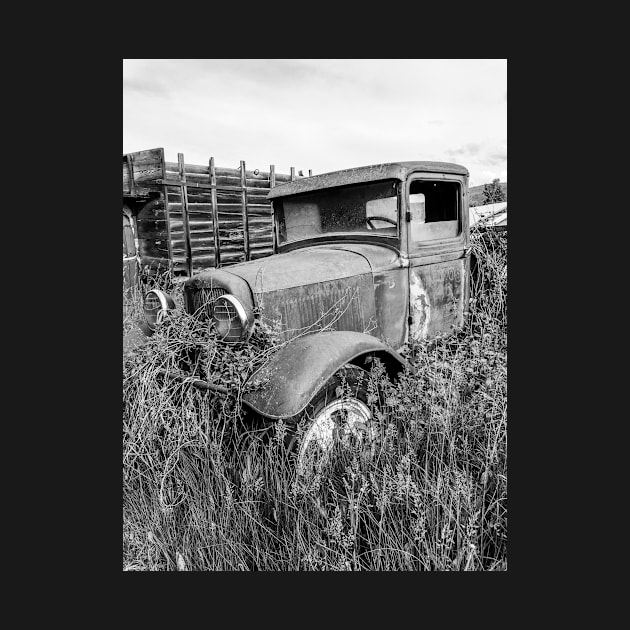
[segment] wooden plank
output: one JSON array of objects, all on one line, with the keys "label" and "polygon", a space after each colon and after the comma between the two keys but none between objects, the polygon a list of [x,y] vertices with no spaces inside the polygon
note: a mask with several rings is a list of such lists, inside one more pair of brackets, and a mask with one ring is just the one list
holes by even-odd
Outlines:
[{"label": "wooden plank", "polygon": [[[191,218],[194,213],[200,216],[206,216],[211,219],[213,215],[213,206],[209,203],[191,202],[189,195],[188,209],[188,213]],[[272,211],[271,204],[251,203],[248,197],[248,212],[249,216],[266,216],[271,217]],[[241,203],[221,203],[217,205],[217,211],[228,213],[233,212],[240,215],[241,207]],[[170,201],[169,205],[172,212],[181,212],[182,203]]]},{"label": "wooden plank", "polygon": [[136,185],[133,170],[133,154],[130,154],[126,156],[127,158],[127,165],[129,176],[129,192],[131,196],[136,196]]},{"label": "wooden plank", "polygon": [[[230,177],[240,180],[240,168],[215,167],[215,173],[216,177]],[[209,167],[204,165],[186,164],[186,174],[197,174],[209,176]],[[260,171],[257,173],[251,170],[246,170],[246,179],[270,180],[270,172]],[[177,162],[164,161],[166,172],[178,173],[179,166]],[[276,173],[276,177],[277,181],[290,181],[290,175],[280,173]]]},{"label": "wooden plank", "polygon": [[[195,184],[203,186],[208,184],[209,177],[208,174],[202,174],[185,172],[186,182],[190,185]],[[238,188],[240,191],[241,181],[240,175],[236,177],[217,177],[216,180],[217,187],[221,187],[225,186]],[[253,178],[246,178],[246,186],[249,188],[269,189],[269,180],[261,180]],[[175,180],[177,173],[176,173],[167,171],[167,179]]]},{"label": "wooden plank", "polygon": [[269,255],[273,254],[273,248],[269,247],[266,247],[268,248],[257,250],[253,250],[252,253],[252,260],[253,260],[269,256]]},{"label": "wooden plank", "polygon": [[164,199],[164,218],[166,222],[166,241],[168,245],[168,257],[171,262],[173,258],[173,254],[171,251],[171,218],[170,211],[168,205],[168,187],[164,185],[164,189],[162,195]]},{"label": "wooden plank", "polygon": [[128,167],[128,160],[126,155],[123,155],[122,170],[123,192],[123,196],[129,195],[130,191],[130,173]]},{"label": "wooden plank", "polygon": [[[213,229],[212,215],[207,212],[193,212],[188,215],[191,231],[195,226],[204,225],[209,230]],[[219,211],[219,224],[222,225],[224,221],[234,221],[238,220],[242,226],[242,217],[240,212],[227,212]],[[267,223],[271,226],[271,220],[268,213],[257,213],[249,213],[249,220],[262,224]],[[183,229],[181,225],[183,218],[182,213],[175,213],[171,212],[171,220],[180,222],[180,229]]]},{"label": "wooden plank", "polygon": [[249,260],[249,231],[247,207],[247,198],[248,198],[246,186],[246,168],[245,161],[241,160],[240,164],[241,168],[241,175],[242,197],[241,196],[242,206],[243,233],[245,260]]},{"label": "wooden plank", "polygon": [[[221,236],[221,247],[222,257],[225,252],[232,251],[243,251],[243,239],[241,238],[242,234],[235,232],[233,237],[228,236],[230,235]],[[251,251],[263,248],[271,247],[269,235],[266,238],[255,241],[252,245]]]},{"label": "wooden plank", "polygon": [[[201,226],[196,230],[191,229],[191,242],[195,241],[201,238],[210,239],[212,238],[214,232],[211,227],[209,228],[206,226]],[[172,236],[173,239],[177,238],[183,240],[184,236],[183,231],[181,234],[173,235]]]},{"label": "wooden plank", "polygon": [[126,176],[123,169],[123,191],[129,190],[130,195],[135,195],[140,194],[140,189],[147,188],[155,188],[157,181],[162,175],[163,155],[163,149],[160,148],[130,153],[123,155],[123,162],[127,161],[127,168],[131,169]]},{"label": "wooden plank", "polygon": [[179,176],[181,184],[181,207],[182,215],[187,258],[187,265],[189,276],[192,268],[192,254],[190,240],[190,230],[188,212],[187,185],[185,170],[184,153],[178,153]]},{"label": "wooden plank", "polygon": [[[210,184],[202,182],[195,182],[187,181],[187,187],[190,189],[211,190],[214,188],[219,191],[234,192],[240,193],[243,189],[243,183],[237,186],[229,185],[224,185],[219,183],[214,186]],[[245,191],[264,196],[268,194],[269,187],[253,186],[248,186],[245,182]],[[168,186],[175,186],[179,185],[179,181],[170,177],[164,179],[156,180],[161,184]]]},{"label": "wooden plank", "polygon": [[215,254],[215,259],[214,263],[216,267],[219,267],[221,263],[220,248],[218,229],[219,224],[218,211],[216,172],[214,157],[210,157],[209,170],[210,183],[213,188],[211,190],[211,201]]},{"label": "wooden plank", "polygon": [[[191,236],[196,233],[203,232],[211,233],[213,231],[210,223],[202,221],[195,221],[190,223],[190,232]],[[185,229],[182,221],[180,220],[174,219],[171,226],[172,232],[171,238],[177,230],[178,237],[181,233],[182,239],[185,235]],[[242,223],[239,221],[237,226],[241,227]],[[234,229],[231,227],[226,229]]]},{"label": "wooden plank", "polygon": [[222,250],[222,266],[223,266],[237,262],[245,262],[244,255],[242,248],[235,248],[229,252],[227,248],[224,250]]},{"label": "wooden plank", "polygon": [[[272,247],[274,252],[277,251],[276,233],[275,226],[275,216],[273,207],[272,203],[271,216],[271,222],[273,227],[272,236]],[[275,165],[270,165],[270,188],[276,187],[276,182]]]},{"label": "wooden plank", "polygon": [[276,185],[278,185],[278,183],[285,183],[291,181],[290,179],[290,175],[278,173],[275,174]]},{"label": "wooden plank", "polygon": [[214,267],[214,253],[209,253],[207,254],[200,254],[195,257],[194,265],[193,269],[198,269],[200,268],[205,269],[209,267]]},{"label": "wooden plank", "polygon": [[[194,254],[193,259],[193,264],[197,253],[202,250],[214,253],[215,249],[212,241],[212,237],[208,238],[210,239],[193,240],[192,245],[192,250]],[[184,247],[183,241],[176,241],[176,239],[173,243],[174,249],[182,250]]]},{"label": "wooden plank", "polygon": [[[216,194],[218,203],[235,203],[240,205],[241,195],[241,188],[234,190],[226,190],[218,188]],[[187,190],[189,202],[200,203],[207,203],[211,197],[210,193],[212,189],[208,188],[202,191],[202,190],[189,186]],[[248,203],[265,204],[270,204],[268,197],[269,191],[260,189],[248,189]],[[169,201],[176,203],[181,202],[179,193],[169,193]]]},{"label": "wooden plank", "polygon": [[157,226],[148,225],[148,226],[138,224],[138,238],[141,238],[145,240],[159,241],[168,242],[166,235],[165,227],[161,228]]},{"label": "wooden plank", "polygon": [[209,255],[198,255],[195,259],[193,269],[193,274],[195,274],[206,269],[214,267],[214,253]]},{"label": "wooden plank", "polygon": [[[203,165],[197,165],[188,163],[186,166],[186,175],[195,174],[201,174],[206,176],[206,180],[209,173],[208,167]],[[179,173],[179,166],[178,162],[174,162],[166,161],[165,164],[167,172],[175,173]]]},{"label": "wooden plank", "polygon": [[[220,230],[220,242],[229,242],[233,243],[236,242],[243,243],[244,241],[242,228],[238,227],[235,227],[231,229]],[[254,244],[259,245],[267,244],[271,245],[271,231],[268,229],[255,229],[250,236],[250,250]]]},{"label": "wooden plank", "polygon": [[[197,165],[188,163],[186,166],[186,175],[204,175],[207,180],[210,173],[209,166],[203,165]],[[215,177],[230,177],[240,181],[240,168],[225,168],[215,167]],[[254,180],[269,180],[269,172],[246,170],[246,178]],[[178,173],[178,162],[165,162],[167,172]]]},{"label": "wooden plank", "polygon": [[[194,253],[194,257],[195,263],[199,257],[211,257],[213,263],[214,253],[213,248],[195,248]],[[186,253],[183,249],[175,250],[174,256],[185,257]]]},{"label": "wooden plank", "polygon": [[[231,177],[240,180],[241,176],[241,172],[240,168],[231,168],[215,166],[215,173],[216,177]],[[209,173],[209,167],[201,164],[186,164],[186,175],[192,174],[195,175],[206,175],[206,180]],[[245,178],[265,181],[263,180],[269,180],[272,172],[260,171],[253,171],[245,170]],[[172,173],[179,173],[179,164],[176,162],[166,162],[165,160],[164,165],[166,171]],[[290,181],[290,175],[283,173],[276,173],[276,177],[277,181]],[[134,153],[134,155],[139,155],[145,153],[152,153],[153,149],[148,152],[142,152]]]}]

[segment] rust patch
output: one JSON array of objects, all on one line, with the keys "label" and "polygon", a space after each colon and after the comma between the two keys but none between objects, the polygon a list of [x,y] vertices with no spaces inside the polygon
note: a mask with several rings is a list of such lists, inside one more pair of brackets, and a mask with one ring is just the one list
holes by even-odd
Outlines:
[{"label": "rust patch", "polygon": [[410,329],[410,335],[415,340],[426,339],[431,318],[431,305],[428,292],[423,284],[419,274],[412,272],[410,286],[410,302],[412,314],[412,323]]}]

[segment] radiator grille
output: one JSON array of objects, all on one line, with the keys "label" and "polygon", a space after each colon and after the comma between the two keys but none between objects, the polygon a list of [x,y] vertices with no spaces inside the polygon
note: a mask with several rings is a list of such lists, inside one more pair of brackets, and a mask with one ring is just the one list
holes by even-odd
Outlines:
[{"label": "radiator grille", "polygon": [[217,298],[227,293],[226,289],[220,288],[200,288],[192,290],[190,303],[192,304],[192,310],[203,318],[208,318],[212,317],[212,305]]},{"label": "radiator grille", "polygon": [[215,318],[218,320],[230,320],[238,319],[238,314],[236,309],[233,304],[226,300],[222,300],[220,304],[215,307],[214,312]]}]

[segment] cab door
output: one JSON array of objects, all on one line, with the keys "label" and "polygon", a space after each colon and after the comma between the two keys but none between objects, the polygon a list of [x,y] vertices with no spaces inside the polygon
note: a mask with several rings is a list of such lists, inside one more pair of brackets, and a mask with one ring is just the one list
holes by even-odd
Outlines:
[{"label": "cab door", "polygon": [[415,173],[408,178],[404,197],[409,281],[409,341],[429,339],[442,334],[448,334],[463,326],[465,306],[468,300],[468,285],[467,260],[468,234],[467,183],[464,176],[435,173]]}]

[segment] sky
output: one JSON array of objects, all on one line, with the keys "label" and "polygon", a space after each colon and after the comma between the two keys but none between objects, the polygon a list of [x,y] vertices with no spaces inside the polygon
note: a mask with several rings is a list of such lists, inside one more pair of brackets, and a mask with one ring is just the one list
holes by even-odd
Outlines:
[{"label": "sky", "polygon": [[469,169],[471,187],[497,179],[507,182],[507,59],[123,59],[123,153],[163,147],[166,160],[176,162],[178,153],[183,153],[186,163],[207,165],[212,155],[217,167],[237,168],[243,159],[248,170],[268,171],[271,163],[279,173],[289,173],[291,166],[314,174],[379,163],[413,160],[433,160],[459,163]]}]

